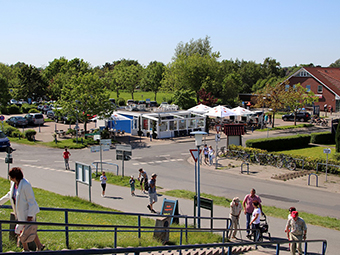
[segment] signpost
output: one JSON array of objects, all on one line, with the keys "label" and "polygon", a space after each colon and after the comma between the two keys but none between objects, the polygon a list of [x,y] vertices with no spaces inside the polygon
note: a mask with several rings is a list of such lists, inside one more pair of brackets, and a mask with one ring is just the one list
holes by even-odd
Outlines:
[{"label": "signpost", "polygon": [[116,145],[116,160],[122,160],[122,177],[124,177],[124,161],[127,160],[127,161],[131,159],[132,153],[132,149],[131,145]]},{"label": "signpost", "polygon": [[5,159],[5,163],[9,164],[8,165],[8,169],[7,180],[9,180],[9,176],[8,173],[9,175],[10,164],[14,163],[13,162],[13,159],[11,154],[13,150],[11,147],[8,147],[6,148],[7,156]]},{"label": "signpost", "polygon": [[220,135],[218,132],[215,136],[216,147],[216,151],[214,152],[216,152],[215,159],[215,169],[217,169],[217,162],[218,164],[217,156],[218,146],[218,142],[220,142]]},{"label": "signpost", "polygon": [[102,163],[102,151],[108,151],[110,150],[111,140],[112,139],[101,139],[100,141],[100,145],[92,146],[91,147],[91,152],[100,152],[100,157],[101,171],[103,170]]},{"label": "signpost", "polygon": [[198,149],[189,149],[190,152],[195,162],[195,193],[197,196],[197,164],[198,158],[202,150],[200,149],[198,153]]},{"label": "signpost", "polygon": [[0,116],[0,120],[2,123],[2,129],[1,130],[5,129],[4,128],[3,122],[5,119],[6,118],[2,115]]},{"label": "signpost", "polygon": [[323,153],[327,154],[326,155],[326,172],[325,170],[326,175],[325,179],[327,183],[327,177],[328,163],[328,154],[332,153],[331,152],[331,149],[329,148],[325,149],[324,148]]}]

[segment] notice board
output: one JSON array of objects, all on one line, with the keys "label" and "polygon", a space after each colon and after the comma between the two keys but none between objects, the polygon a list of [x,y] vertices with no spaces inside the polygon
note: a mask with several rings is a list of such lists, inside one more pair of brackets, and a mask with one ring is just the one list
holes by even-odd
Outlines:
[{"label": "notice board", "polygon": [[[165,198],[164,197],[161,213],[163,215],[171,215],[171,216],[175,215],[179,215],[179,209],[178,200],[169,200]],[[179,218],[173,217],[171,219],[171,224],[174,223],[179,224]]]}]

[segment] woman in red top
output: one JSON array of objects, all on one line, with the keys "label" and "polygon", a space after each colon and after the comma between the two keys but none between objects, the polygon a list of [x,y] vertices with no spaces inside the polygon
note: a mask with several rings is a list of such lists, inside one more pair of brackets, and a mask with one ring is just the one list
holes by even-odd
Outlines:
[{"label": "woman in red top", "polygon": [[66,147],[65,150],[63,153],[64,163],[65,161],[65,166],[66,170],[70,170],[69,163],[69,156],[71,155],[69,151],[68,151]]}]

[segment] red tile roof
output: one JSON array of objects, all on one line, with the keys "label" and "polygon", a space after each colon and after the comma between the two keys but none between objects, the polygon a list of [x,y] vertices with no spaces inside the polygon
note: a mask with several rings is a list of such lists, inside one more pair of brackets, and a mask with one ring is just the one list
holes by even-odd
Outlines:
[{"label": "red tile roof", "polygon": [[332,90],[337,94],[340,95],[340,68],[335,68],[315,67],[304,67],[304,69],[321,82]]},{"label": "red tile roof", "polygon": [[229,136],[237,136],[244,135],[244,125],[242,124],[225,124],[224,127],[224,133]]}]

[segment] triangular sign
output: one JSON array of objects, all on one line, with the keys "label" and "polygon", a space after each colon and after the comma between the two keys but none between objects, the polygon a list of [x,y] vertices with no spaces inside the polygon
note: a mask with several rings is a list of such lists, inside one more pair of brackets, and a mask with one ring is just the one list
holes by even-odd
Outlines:
[{"label": "triangular sign", "polygon": [[189,150],[195,162],[197,162],[198,156],[201,152],[203,150],[200,149],[198,154],[198,149],[191,149]]}]

